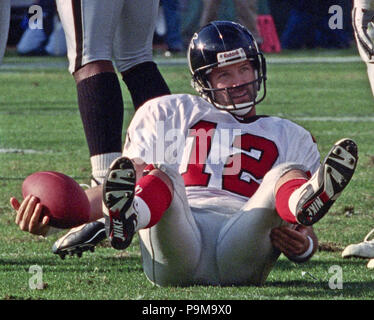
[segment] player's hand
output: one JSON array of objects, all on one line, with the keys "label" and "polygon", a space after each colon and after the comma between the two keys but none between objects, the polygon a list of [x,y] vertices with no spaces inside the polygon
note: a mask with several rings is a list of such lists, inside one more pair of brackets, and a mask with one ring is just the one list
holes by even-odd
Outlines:
[{"label": "player's hand", "polygon": [[293,257],[299,256],[306,252],[309,247],[309,241],[306,230],[301,226],[295,229],[288,227],[284,226],[271,229],[270,238],[273,246],[278,249],[286,256],[293,261]]},{"label": "player's hand", "polygon": [[354,0],[354,6],[352,12],[352,21],[355,34],[358,42],[367,55],[369,61],[374,55],[374,40],[369,36],[368,32],[368,28],[369,24],[373,25],[374,21],[374,4],[369,4],[367,0]]},{"label": "player's hand", "polygon": [[37,235],[45,236],[49,228],[48,224],[49,220],[49,216],[45,216],[40,220],[41,215],[43,207],[39,202],[39,199],[32,195],[28,195],[22,202],[21,205],[16,198],[12,197],[10,199],[10,203],[12,207],[16,212],[16,217],[15,222],[21,230]]}]

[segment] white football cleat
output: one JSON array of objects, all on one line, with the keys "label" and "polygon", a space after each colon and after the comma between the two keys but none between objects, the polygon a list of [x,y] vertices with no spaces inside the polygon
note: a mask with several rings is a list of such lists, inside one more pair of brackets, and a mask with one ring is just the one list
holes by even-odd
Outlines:
[{"label": "white football cleat", "polygon": [[367,265],[367,268],[372,269],[374,269],[374,259],[370,259]]},{"label": "white football cleat", "polygon": [[[343,250],[342,255],[343,258],[352,258],[350,257],[363,258],[370,259],[374,258],[374,239],[370,240],[369,241],[370,236],[374,234],[374,229],[373,229],[366,235],[363,242],[356,244],[351,244],[349,245]],[[372,262],[369,262],[368,267],[370,268],[374,268],[374,261],[370,261]],[[370,263],[371,267],[369,267]]]},{"label": "white football cleat", "polygon": [[353,140],[345,138],[338,141],[334,145],[315,174],[311,177],[312,178],[301,187],[300,196],[296,209],[296,220],[303,225],[309,226],[315,223],[325,215],[344,189],[348,184],[352,177],[356,167],[358,158],[358,149],[356,144]]}]

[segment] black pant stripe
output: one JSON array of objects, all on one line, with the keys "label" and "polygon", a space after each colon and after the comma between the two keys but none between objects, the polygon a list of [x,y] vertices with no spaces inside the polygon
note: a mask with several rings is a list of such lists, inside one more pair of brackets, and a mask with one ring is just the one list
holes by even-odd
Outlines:
[{"label": "black pant stripe", "polygon": [[76,52],[75,65],[74,72],[78,70],[78,69],[82,67],[83,47],[83,32],[82,19],[81,0],[70,0],[72,1],[72,5],[74,24],[75,34],[76,48]]}]

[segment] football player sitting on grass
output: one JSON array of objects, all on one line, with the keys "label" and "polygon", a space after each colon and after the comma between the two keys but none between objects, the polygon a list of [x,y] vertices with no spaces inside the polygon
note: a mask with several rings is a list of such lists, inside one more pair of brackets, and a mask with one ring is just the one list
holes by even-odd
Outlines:
[{"label": "football player sitting on grass", "polygon": [[[135,233],[139,234],[144,272],[150,281],[162,286],[215,285],[236,285],[263,284],[281,252],[294,262],[304,262],[311,258],[318,246],[312,225],[322,218],[350,181],[356,167],[358,157],[356,144],[348,138],[336,142],[321,164],[317,146],[309,132],[289,120],[256,114],[257,105],[264,99],[266,92],[266,62],[251,33],[241,25],[231,22],[217,21],[208,24],[192,37],[188,51],[188,61],[195,88],[200,96],[177,94],[154,99],[144,104],[136,113],[129,127],[122,156],[112,163],[102,186],[87,191],[91,204],[91,221],[105,217],[107,236],[113,248],[123,250],[130,245]],[[12,197],[11,202],[17,213],[17,223],[27,232],[47,234],[46,225],[41,222],[31,225],[27,223],[35,213],[35,202],[20,207],[18,201]],[[63,255],[69,251],[68,236],[55,244],[54,252]],[[79,231],[69,233],[74,241],[78,233],[85,231],[83,226]]]}]

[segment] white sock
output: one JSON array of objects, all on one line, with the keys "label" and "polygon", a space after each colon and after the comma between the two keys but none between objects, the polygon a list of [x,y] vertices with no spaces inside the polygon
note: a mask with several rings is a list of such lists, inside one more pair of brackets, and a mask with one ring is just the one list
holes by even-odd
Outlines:
[{"label": "white sock", "polygon": [[137,224],[136,231],[146,228],[149,225],[151,217],[151,213],[149,208],[145,201],[141,198],[139,196],[135,196],[134,199],[133,205],[133,209],[128,213],[131,214],[135,211],[137,214]]},{"label": "white sock", "polygon": [[296,216],[296,211],[297,205],[299,201],[301,195],[301,191],[304,190],[303,186],[301,186],[292,193],[289,199],[288,204],[290,210],[293,215]]},{"label": "white sock", "polygon": [[[91,160],[92,174],[93,178],[99,182],[100,185],[104,182],[104,178],[111,163],[116,159],[121,156],[121,153],[117,152],[112,152],[114,153],[99,154],[91,157],[90,160]],[[91,182],[92,186],[96,186],[98,184],[93,181]]]}]

